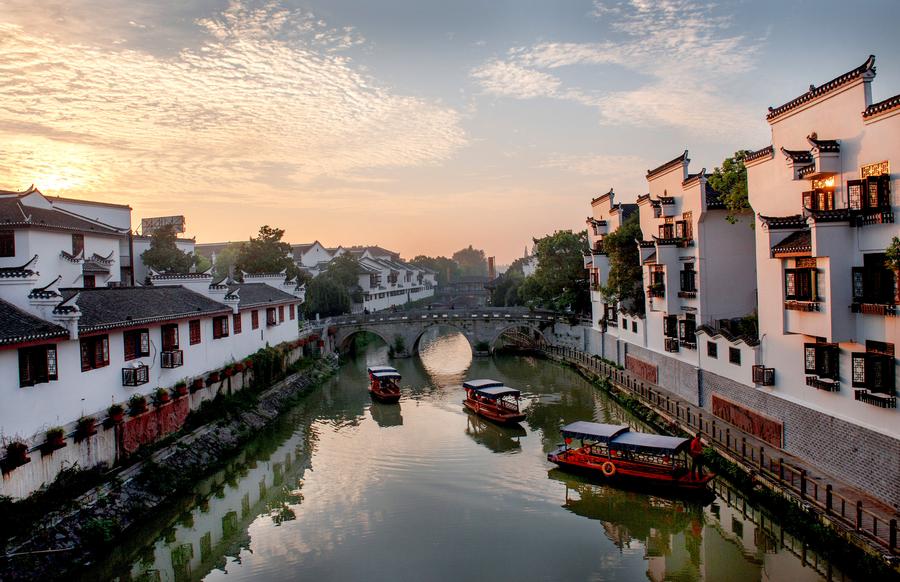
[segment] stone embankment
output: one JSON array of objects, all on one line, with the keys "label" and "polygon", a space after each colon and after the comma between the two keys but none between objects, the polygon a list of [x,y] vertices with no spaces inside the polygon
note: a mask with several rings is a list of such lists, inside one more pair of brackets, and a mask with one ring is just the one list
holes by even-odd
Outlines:
[{"label": "stone embankment", "polygon": [[49,514],[39,528],[26,539],[16,540],[8,544],[0,554],[0,581],[60,579],[64,574],[89,565],[104,554],[112,543],[134,526],[146,520],[169,499],[186,492],[197,481],[220,467],[257,433],[270,424],[295,403],[298,396],[316,387],[336,369],[337,359],[326,358],[317,361],[313,366],[292,375],[259,395],[256,405],[244,411],[210,422],[151,454],[146,460],[121,470],[105,484],[76,499],[76,508],[65,513]]}]

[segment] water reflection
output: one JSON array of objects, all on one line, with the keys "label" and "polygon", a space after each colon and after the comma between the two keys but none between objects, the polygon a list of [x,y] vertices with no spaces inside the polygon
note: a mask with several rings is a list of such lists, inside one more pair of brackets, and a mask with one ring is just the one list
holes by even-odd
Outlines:
[{"label": "water reflection", "polygon": [[[86,575],[87,579],[172,580],[475,580],[783,580],[793,582],[839,577],[829,565],[781,530],[777,523],[721,484],[715,502],[705,506],[592,483],[553,469],[544,456],[559,440],[559,426],[580,419],[628,424],[641,431],[640,423],[570,370],[530,357],[473,358],[467,340],[459,334],[442,335],[435,328],[420,342],[421,357],[390,361],[403,374],[402,400],[393,406],[373,403],[367,393],[365,367],[388,363],[386,346],[372,347],[344,365],[335,378],[300,402],[276,427],[260,436],[222,471],[198,486],[195,496],[173,504],[171,515],[160,515],[158,523],[132,535],[108,561]],[[462,410],[462,379],[479,376],[495,378],[524,391],[529,419],[519,428],[500,427]]]}]

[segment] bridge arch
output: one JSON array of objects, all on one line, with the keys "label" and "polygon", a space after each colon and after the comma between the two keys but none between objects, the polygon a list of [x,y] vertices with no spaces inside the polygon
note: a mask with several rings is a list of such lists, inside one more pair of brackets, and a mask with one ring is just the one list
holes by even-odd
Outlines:
[{"label": "bridge arch", "polygon": [[470,331],[463,326],[457,324],[449,320],[433,320],[425,322],[420,329],[414,331],[414,338],[410,344],[410,355],[417,355],[419,352],[421,339],[424,334],[429,330],[436,327],[450,328],[460,333],[467,341],[474,354],[475,348]]},{"label": "bridge arch", "polygon": [[370,334],[376,336],[388,346],[392,345],[390,341],[381,333],[372,327],[362,327],[357,329],[352,329],[340,334],[340,335],[336,340],[336,347],[340,353],[344,353],[348,351],[350,347],[352,339],[359,334]]},{"label": "bridge arch", "polygon": [[516,322],[502,328],[494,334],[490,342],[490,348],[492,353],[495,348],[498,341],[508,332],[515,330],[526,330],[533,333],[536,337],[537,343],[548,343],[546,337],[541,329],[537,326],[524,322]]}]

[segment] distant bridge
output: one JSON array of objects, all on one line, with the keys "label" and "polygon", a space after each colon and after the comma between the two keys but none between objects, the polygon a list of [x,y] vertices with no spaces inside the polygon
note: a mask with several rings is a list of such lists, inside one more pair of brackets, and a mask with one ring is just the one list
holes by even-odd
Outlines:
[{"label": "distant bridge", "polygon": [[421,336],[432,327],[454,328],[466,337],[474,351],[493,351],[501,337],[508,336],[517,345],[527,344],[529,338],[534,345],[548,342],[544,334],[556,321],[566,321],[559,314],[547,311],[533,311],[522,308],[482,308],[462,310],[453,309],[429,310],[344,316],[330,319],[327,324],[336,328],[334,342],[338,350],[343,352],[349,349],[353,336],[360,333],[370,333],[379,337],[389,346],[394,347],[397,356],[409,356],[418,353]]}]

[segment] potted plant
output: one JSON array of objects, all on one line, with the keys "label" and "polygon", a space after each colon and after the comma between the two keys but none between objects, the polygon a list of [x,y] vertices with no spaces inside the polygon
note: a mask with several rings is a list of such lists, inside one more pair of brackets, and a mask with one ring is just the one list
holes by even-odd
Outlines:
[{"label": "potted plant", "polygon": [[113,404],[107,409],[108,417],[113,423],[117,424],[122,422],[124,418],[125,408],[120,404]]},{"label": "potted plant", "polygon": [[246,369],[252,369],[253,367],[253,363],[252,359],[247,359],[244,361],[244,365]]},{"label": "potted plant", "polygon": [[15,441],[7,444],[6,451],[7,463],[10,468],[13,468],[21,466],[29,462],[30,460],[28,456],[28,446],[24,443],[19,441]]},{"label": "potted plant", "polygon": [[230,366],[226,367],[222,370],[222,375],[224,378],[228,378],[232,376],[233,374],[233,368]]},{"label": "potted plant", "polygon": [[176,383],[174,389],[175,393],[177,397],[182,397],[188,395],[188,388],[186,382],[182,380]]},{"label": "potted plant", "polygon": [[129,402],[130,413],[134,416],[138,415],[147,411],[147,401],[146,397],[140,394],[135,394],[130,397]]},{"label": "potted plant", "polygon": [[65,432],[62,426],[56,426],[46,430],[46,443],[47,447],[53,450],[61,448],[65,446]]},{"label": "potted plant", "polygon": [[234,364],[233,368],[236,374],[237,373],[243,372],[244,368],[244,364],[239,362],[235,364]]},{"label": "potted plant", "polygon": [[157,406],[161,406],[168,403],[171,399],[171,395],[165,388],[160,387],[155,390],[154,395],[154,402]]},{"label": "potted plant", "polygon": [[220,381],[220,377],[219,372],[212,372],[208,377],[206,381],[206,385],[209,386]]},{"label": "potted plant", "polygon": [[97,433],[96,424],[96,418],[89,416],[85,416],[80,418],[79,418],[76,424],[76,432],[77,438],[83,439],[96,434]]}]

